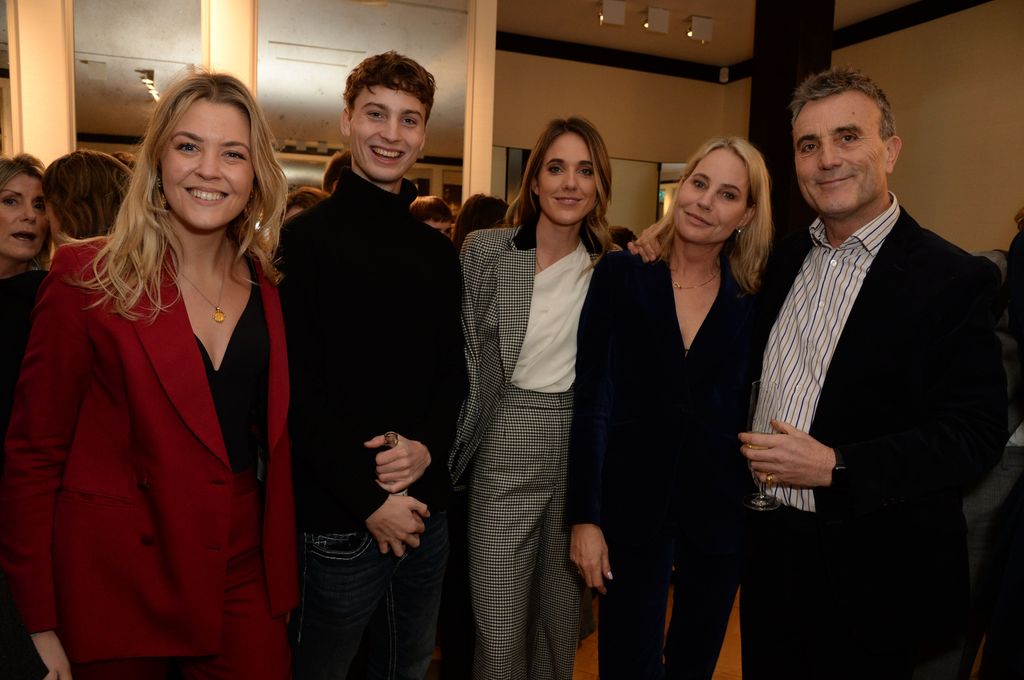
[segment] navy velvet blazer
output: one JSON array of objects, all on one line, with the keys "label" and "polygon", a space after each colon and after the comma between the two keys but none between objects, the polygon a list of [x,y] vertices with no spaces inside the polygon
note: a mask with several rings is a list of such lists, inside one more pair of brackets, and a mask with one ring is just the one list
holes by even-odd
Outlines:
[{"label": "navy velvet blazer", "polygon": [[675,312],[670,273],[665,262],[644,265],[639,257],[623,252],[607,254],[597,266],[581,316],[576,370],[575,405],[569,466],[568,523],[598,523],[609,540],[636,544],[676,526],[705,550],[724,553],[739,550],[741,544],[742,496],[754,487],[745,461],[739,452],[738,432],[745,426],[749,389],[748,362],[755,296],[742,294],[731,274],[726,257],[722,257],[720,291],[686,355]]}]

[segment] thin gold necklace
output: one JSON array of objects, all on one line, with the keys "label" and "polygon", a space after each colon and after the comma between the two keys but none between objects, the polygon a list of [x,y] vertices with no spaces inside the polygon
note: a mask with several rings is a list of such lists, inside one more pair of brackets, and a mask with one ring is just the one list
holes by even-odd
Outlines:
[{"label": "thin gold necklace", "polygon": [[672,279],[672,286],[677,290],[690,290],[702,287],[710,283],[718,277],[721,271],[715,271],[711,277],[702,283],[691,286],[684,286]]},{"label": "thin gold necklace", "polygon": [[222,278],[219,292],[216,304],[211,300],[202,291],[183,271],[179,271],[179,275],[187,281],[204,300],[214,308],[212,315],[212,319],[218,323],[222,323],[226,320],[226,315],[220,305],[222,300],[227,271],[230,266],[230,257],[227,265],[222,272]]}]

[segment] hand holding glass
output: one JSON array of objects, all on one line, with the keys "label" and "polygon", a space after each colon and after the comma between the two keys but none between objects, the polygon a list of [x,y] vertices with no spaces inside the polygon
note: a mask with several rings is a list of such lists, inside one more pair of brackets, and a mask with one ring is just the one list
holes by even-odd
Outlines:
[{"label": "hand holding glass", "polygon": [[[759,491],[744,498],[743,503],[745,507],[755,511],[771,511],[780,507],[780,501],[774,496],[766,493],[767,483],[758,479]],[[760,380],[752,382],[746,426],[746,431],[750,432],[754,431],[754,423],[760,392]],[[748,444],[746,446],[751,449],[765,449],[768,448]]]}]

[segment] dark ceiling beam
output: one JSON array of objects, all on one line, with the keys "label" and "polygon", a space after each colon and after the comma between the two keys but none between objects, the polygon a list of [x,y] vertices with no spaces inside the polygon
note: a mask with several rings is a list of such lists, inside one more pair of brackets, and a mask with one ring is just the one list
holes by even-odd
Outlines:
[{"label": "dark ceiling beam", "polygon": [[681,60],[627,51],[498,31],[496,42],[497,50],[627,69],[709,82],[719,83],[719,67]]},{"label": "dark ceiling beam", "polygon": [[[497,50],[567,60],[685,78],[706,82],[719,83],[719,67],[700,63],[633,52],[499,31],[497,35]],[[831,40],[833,49],[839,49],[880,37],[987,3],[992,0],[920,0],[912,4],[834,31]],[[753,74],[753,60],[746,60],[729,66],[727,83],[749,77]]]},{"label": "dark ceiling beam", "polygon": [[992,0],[920,0],[912,4],[837,30],[833,34],[833,49],[839,49],[919,25],[961,11],[990,2]]}]

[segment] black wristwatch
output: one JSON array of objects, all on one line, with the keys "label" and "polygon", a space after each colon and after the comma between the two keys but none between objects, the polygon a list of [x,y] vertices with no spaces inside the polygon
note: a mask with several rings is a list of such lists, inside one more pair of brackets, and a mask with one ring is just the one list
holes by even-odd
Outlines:
[{"label": "black wristwatch", "polygon": [[832,470],[832,481],[831,485],[834,487],[844,487],[848,484],[847,471],[845,460],[839,449],[833,449],[835,456],[835,464]]}]

